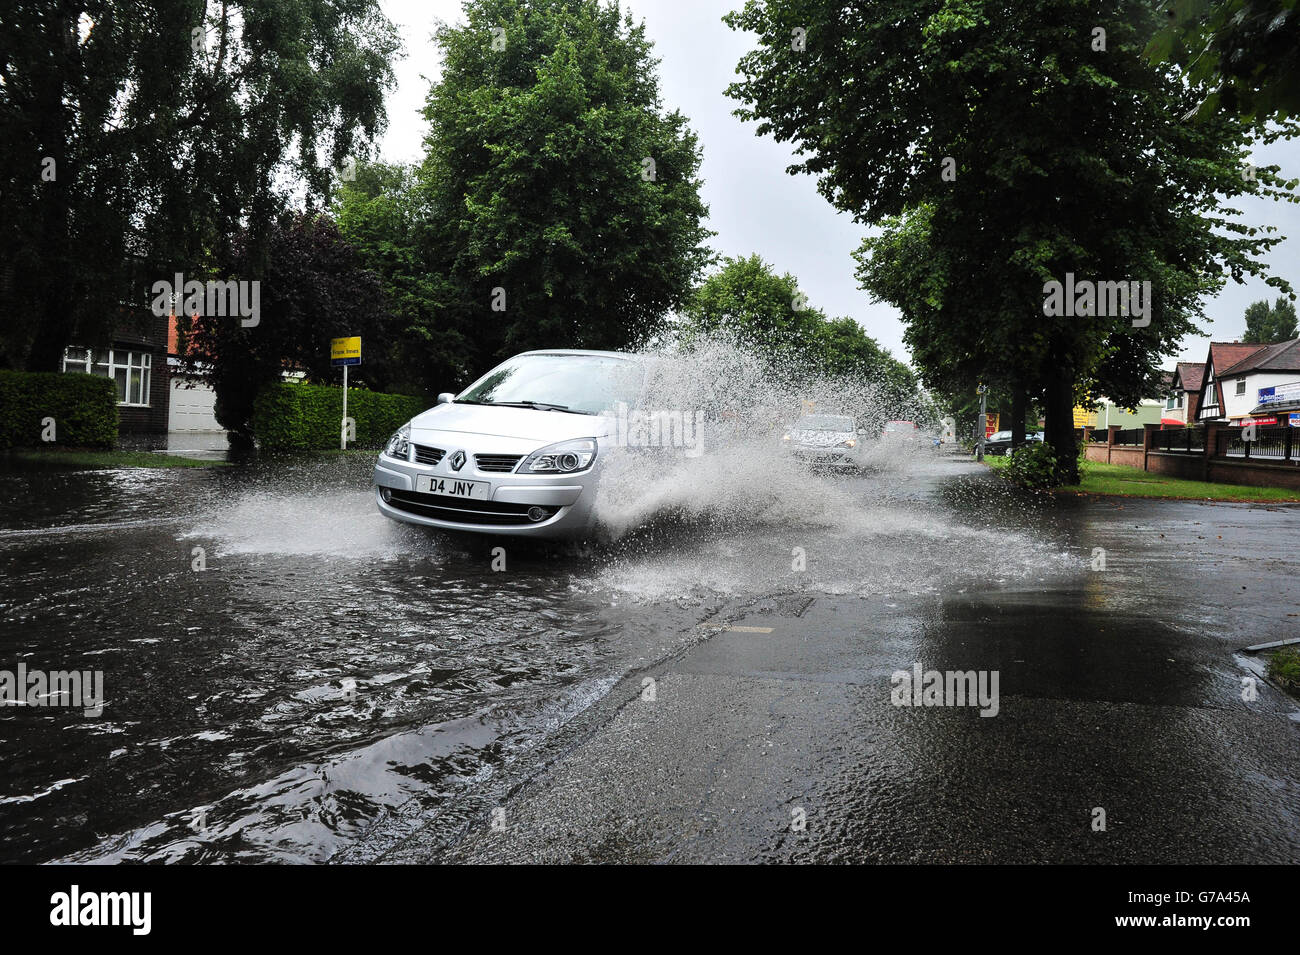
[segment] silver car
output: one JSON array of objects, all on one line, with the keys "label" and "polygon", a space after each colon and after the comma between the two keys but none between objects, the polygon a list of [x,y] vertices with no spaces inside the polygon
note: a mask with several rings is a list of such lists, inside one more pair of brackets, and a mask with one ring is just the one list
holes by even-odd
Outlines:
[{"label": "silver car", "polygon": [[414,418],[393,435],[377,461],[373,479],[378,510],[393,520],[448,530],[545,538],[583,537],[592,530],[595,488],[612,431],[608,411],[621,402],[634,404],[645,375],[639,356],[613,352],[554,350],[527,352],[502,363],[458,395],[440,394],[437,405]]},{"label": "silver car", "polygon": [[792,424],[782,439],[783,445],[791,451],[797,460],[816,466],[844,469],[858,469],[862,467],[864,432],[857,429],[854,417],[844,415],[813,414],[803,416]]}]

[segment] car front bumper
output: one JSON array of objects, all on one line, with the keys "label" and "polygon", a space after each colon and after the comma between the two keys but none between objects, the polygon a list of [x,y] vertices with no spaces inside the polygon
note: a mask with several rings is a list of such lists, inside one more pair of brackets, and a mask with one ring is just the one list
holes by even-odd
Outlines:
[{"label": "car front bumper", "polygon": [[[595,468],[576,474],[554,475],[522,475],[511,473],[486,473],[467,466],[460,474],[449,471],[445,462],[435,466],[400,460],[383,453],[375,466],[373,479],[377,507],[386,517],[405,523],[468,533],[543,538],[571,538],[584,536],[592,530]],[[489,483],[487,500],[473,500],[415,491],[417,476],[430,475]]]},{"label": "car front bumper", "polygon": [[860,467],[860,463],[856,448],[824,447],[805,447],[797,446],[792,449],[795,459],[803,463],[819,467],[827,467],[851,469]]}]

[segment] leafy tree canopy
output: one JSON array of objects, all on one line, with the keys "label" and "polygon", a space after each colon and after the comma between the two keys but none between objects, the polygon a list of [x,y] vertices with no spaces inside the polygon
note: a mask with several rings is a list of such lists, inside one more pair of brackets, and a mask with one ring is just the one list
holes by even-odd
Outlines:
[{"label": "leafy tree canopy", "polygon": [[1300,115],[1300,10],[1294,0],[1178,0],[1172,3],[1166,1],[1157,5],[1166,15],[1165,27],[1152,39],[1145,52],[1155,62],[1174,62],[1184,69],[1190,81],[1208,90],[1197,108],[1197,115],[1206,116],[1221,108],[1252,118],[1285,118]]},{"label": "leafy tree canopy", "polygon": [[415,292],[425,304],[405,311],[413,329],[433,343],[451,337],[454,352],[463,340],[476,366],[533,347],[625,348],[643,342],[661,326],[668,311],[684,302],[710,254],[703,244],[710,233],[700,224],[708,212],[699,197],[699,145],[682,114],[661,107],[655,61],[643,27],[616,7],[589,0],[467,0],[464,24],[443,26],[436,34],[443,68],[427,99],[427,154],[416,175],[419,221],[412,235],[420,264],[439,279]]},{"label": "leafy tree canopy", "polygon": [[309,198],[326,190],[334,166],[383,129],[383,90],[393,80],[389,64],[400,44],[376,0],[231,0],[216,5],[184,0],[73,2],[59,0],[10,0],[0,18],[0,211],[7,227],[0,239],[0,312],[4,312],[3,360],[35,369],[54,369],[65,345],[103,342],[125,315],[121,305],[146,305],[151,283],[180,271],[199,279],[227,268],[234,235],[250,238],[257,253],[248,263],[251,279],[266,265],[265,231],[294,191]]},{"label": "leafy tree canopy", "polygon": [[[1179,119],[1199,103],[1203,90],[1188,86],[1176,72],[1153,66],[1140,53],[1164,21],[1138,0],[889,0],[848,8],[828,0],[750,0],[726,22],[757,34],[759,46],[742,59],[730,93],[743,104],[737,115],[759,121],[759,131],[793,143],[802,160],[790,168],[818,176],[820,190],[833,204],[884,230],[863,244],[859,275],[868,291],[899,307],[908,326],[907,341],[928,384],[951,390],[994,378],[1043,396],[1048,435],[1066,481],[1076,480],[1072,406],[1099,388],[1118,401],[1137,401],[1155,385],[1160,365],[1203,315],[1202,298],[1221,289],[1226,275],[1253,274],[1284,290],[1259,261],[1278,237],[1238,222],[1230,199],[1245,192],[1291,198],[1275,167],[1242,176],[1257,127],[1223,112],[1191,125]],[[1044,312],[1047,283],[1070,277],[1101,282],[1150,282],[1149,316],[1122,309],[1050,316]],[[791,42],[796,30],[805,30],[806,43]]]},{"label": "leafy tree canopy", "polygon": [[860,375],[875,379],[906,396],[914,396],[918,385],[910,369],[889,354],[851,318],[828,318],[823,310],[809,305],[793,274],[778,274],[756,254],[745,258],[724,258],[721,267],[702,283],[684,309],[681,332],[688,342],[693,336],[721,331],[772,363],[787,368],[796,367],[820,375]]}]

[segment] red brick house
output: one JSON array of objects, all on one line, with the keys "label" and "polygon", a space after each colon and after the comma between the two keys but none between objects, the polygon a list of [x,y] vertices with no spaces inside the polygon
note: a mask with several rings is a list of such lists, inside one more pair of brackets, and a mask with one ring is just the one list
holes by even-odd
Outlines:
[{"label": "red brick house", "polygon": [[1205,363],[1179,362],[1170,376],[1169,385],[1161,420],[1162,427],[1183,427],[1189,423],[1196,424],[1197,414],[1205,367]]}]

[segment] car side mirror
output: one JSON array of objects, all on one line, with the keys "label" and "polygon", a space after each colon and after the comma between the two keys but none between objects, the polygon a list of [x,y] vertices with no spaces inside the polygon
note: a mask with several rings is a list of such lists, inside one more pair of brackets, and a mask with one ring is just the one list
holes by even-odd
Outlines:
[{"label": "car side mirror", "polygon": [[451,393],[441,393],[437,395],[436,404],[440,405],[448,403],[453,403],[455,396]]}]

